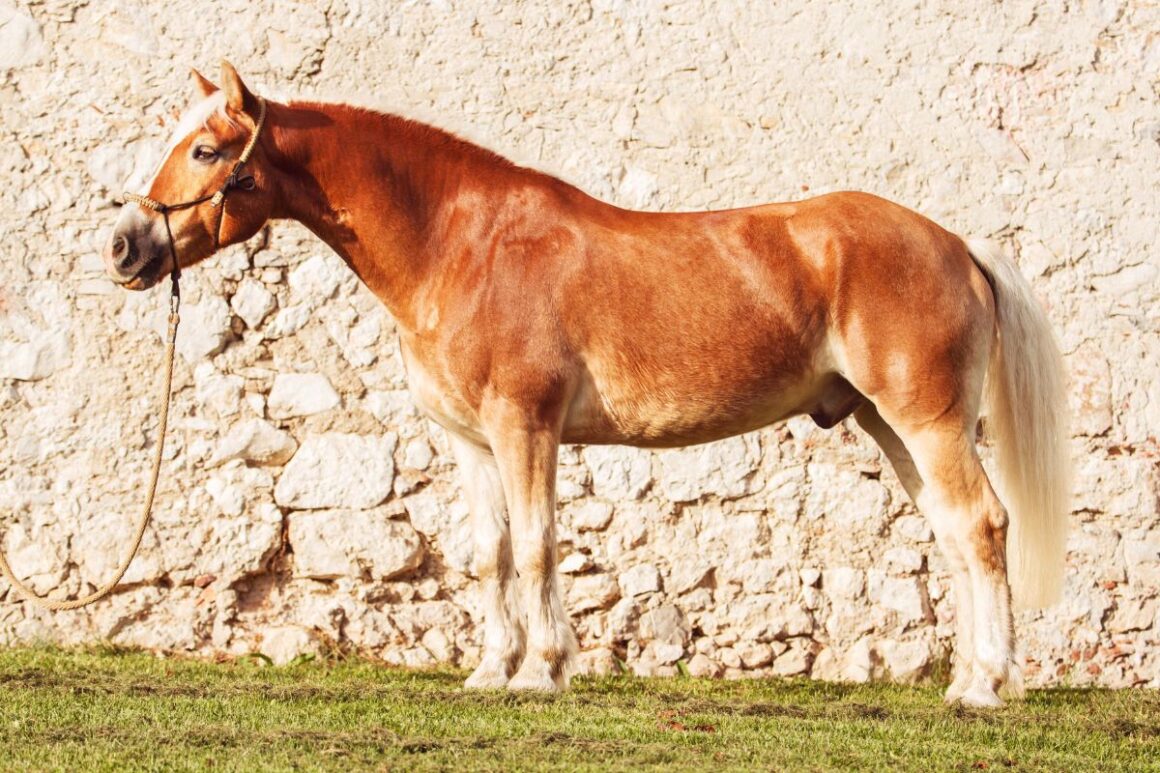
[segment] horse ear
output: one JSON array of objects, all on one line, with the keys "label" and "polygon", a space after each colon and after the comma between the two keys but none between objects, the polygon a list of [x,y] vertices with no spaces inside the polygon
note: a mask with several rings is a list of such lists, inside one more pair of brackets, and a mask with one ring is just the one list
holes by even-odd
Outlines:
[{"label": "horse ear", "polygon": [[206,78],[199,72],[195,69],[190,70],[196,95],[202,98],[207,97],[218,91],[218,87]]},{"label": "horse ear", "polygon": [[235,111],[250,114],[257,110],[258,100],[249,90],[243,82],[234,67],[228,61],[223,59],[221,65],[222,75],[221,79],[226,96],[227,105]]}]

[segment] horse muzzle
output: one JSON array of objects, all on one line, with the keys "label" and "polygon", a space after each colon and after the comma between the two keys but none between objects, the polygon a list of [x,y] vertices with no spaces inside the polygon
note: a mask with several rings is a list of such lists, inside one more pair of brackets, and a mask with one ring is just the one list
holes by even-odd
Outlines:
[{"label": "horse muzzle", "polygon": [[151,222],[143,218],[138,222],[130,216],[122,218],[110,236],[102,252],[106,273],[113,282],[126,289],[133,290],[145,290],[156,284],[167,269],[164,243],[155,238]]}]

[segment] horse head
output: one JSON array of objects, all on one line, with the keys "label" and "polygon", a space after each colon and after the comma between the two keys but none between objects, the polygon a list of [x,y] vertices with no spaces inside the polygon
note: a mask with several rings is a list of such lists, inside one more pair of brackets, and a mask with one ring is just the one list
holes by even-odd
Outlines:
[{"label": "horse head", "polygon": [[241,242],[255,234],[269,218],[274,202],[267,157],[259,141],[265,114],[265,103],[248,89],[232,66],[223,60],[221,88],[193,70],[194,99],[179,122],[157,170],[143,194],[129,194],[102,253],[107,272],[114,281],[126,289],[145,290],[156,284],[162,277],[202,261],[225,246]]}]

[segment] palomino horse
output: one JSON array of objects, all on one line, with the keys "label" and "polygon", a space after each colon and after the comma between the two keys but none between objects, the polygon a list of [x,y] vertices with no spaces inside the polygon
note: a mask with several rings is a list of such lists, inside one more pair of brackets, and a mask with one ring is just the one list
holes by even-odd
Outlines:
[{"label": "palomino horse", "polygon": [[[890,459],[908,493],[929,519],[953,574],[958,613],[955,675],[946,699],[976,706],[1002,706],[1001,692],[1019,694],[1021,678],[1013,657],[1011,575],[1018,602],[1048,604],[1061,586],[1068,502],[1062,362],[1047,320],[1016,266],[993,247],[967,242],[914,212],[864,193],[837,193],[799,202],[704,213],[644,213],[608,205],[551,176],[519,166],[440,130],[397,117],[339,104],[265,102],[251,93],[226,62],[221,90],[194,72],[197,94],[145,196],[130,195],[104,253],[109,274],[126,289],[146,290],[178,264],[183,269],[253,235],[271,218],[297,219],[331,247],[385,304],[396,321],[414,402],[447,431],[472,515],[476,565],[484,596],[484,655],[468,687],[555,690],[566,687],[576,641],[558,592],[554,517],[557,455],[560,443],[673,447],[716,440],[806,413],[825,428],[852,414]],[[995,440],[1005,508],[980,464],[974,441],[978,416],[985,405]],[[235,191],[224,201],[207,199],[216,190]]]}]

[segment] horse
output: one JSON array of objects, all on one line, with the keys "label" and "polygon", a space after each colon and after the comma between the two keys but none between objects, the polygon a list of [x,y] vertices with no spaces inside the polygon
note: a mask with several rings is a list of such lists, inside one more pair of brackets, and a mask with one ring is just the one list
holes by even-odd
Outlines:
[{"label": "horse", "polygon": [[[560,179],[522,166],[435,127],[355,106],[306,101],[268,102],[250,91],[231,64],[223,61],[220,88],[193,70],[194,94],[145,193],[128,195],[102,254],[109,277],[128,290],[142,290],[254,235],[270,220],[296,219],[330,247],[384,304],[396,322],[411,395],[421,411],[446,431],[468,505],[484,613],[482,658],[465,687],[552,691],[567,688],[577,642],[561,599],[557,573],[555,478],[561,443],[675,447],[713,441],[807,414],[826,429],[852,415],[888,458],[910,498],[928,519],[953,577],[956,618],[954,667],[946,701],[994,708],[1023,692],[1014,650],[1013,604],[1046,605],[1059,596],[1070,496],[1063,364],[1049,321],[1016,264],[991,242],[962,239],[914,211],[864,192],[838,192],[805,200],[718,211],[674,213],[631,211],[599,201]],[[981,414],[995,447],[998,494],[982,465],[976,443]]]}]

